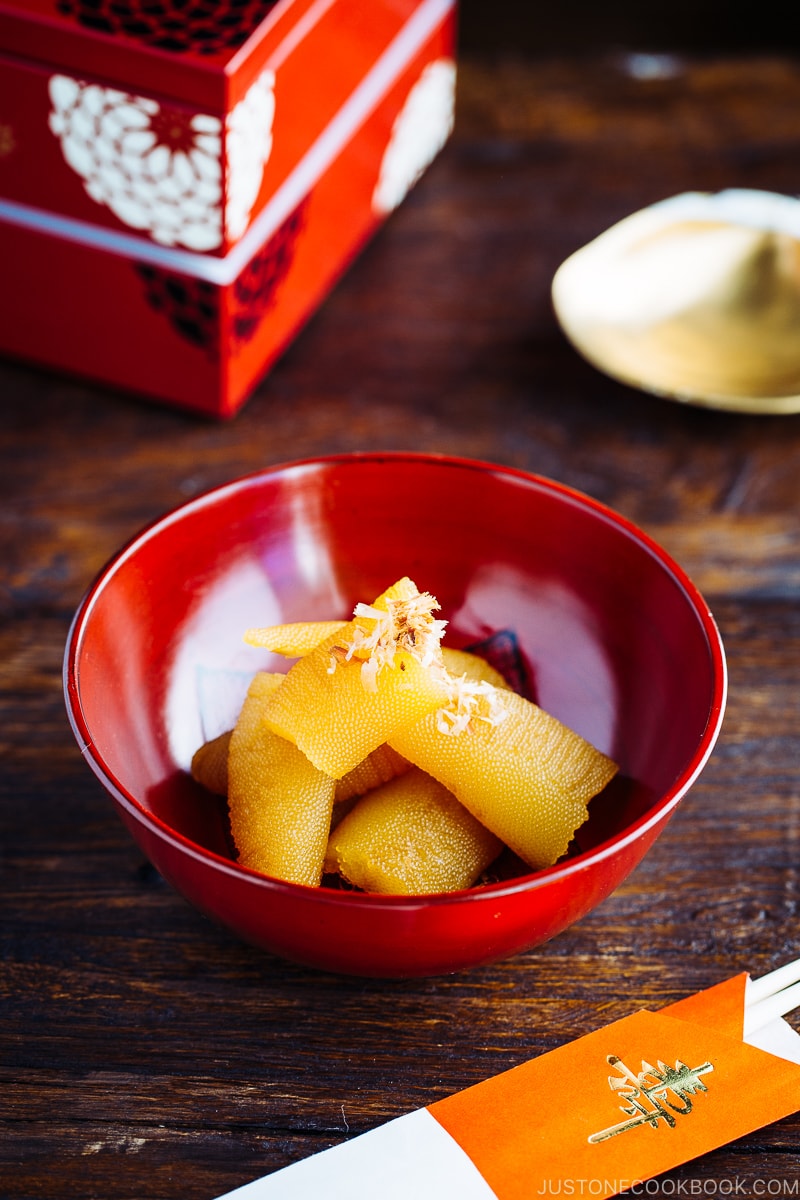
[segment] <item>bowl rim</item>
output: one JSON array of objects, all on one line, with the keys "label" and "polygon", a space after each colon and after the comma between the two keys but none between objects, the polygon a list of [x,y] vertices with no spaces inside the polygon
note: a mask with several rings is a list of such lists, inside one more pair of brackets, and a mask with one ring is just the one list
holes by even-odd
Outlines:
[{"label": "bowl rim", "polygon": [[[204,490],[149,521],[123,543],[96,574],[82,598],[71,621],[63,656],[62,683],[68,718],[80,751],[103,786],[135,821],[172,846],[209,867],[281,895],[294,894],[319,903],[413,911],[426,907],[493,900],[520,892],[528,892],[594,866],[629,846],[666,820],[701,773],[719,737],[727,701],[728,677],[726,658],[719,628],[699,589],[669,553],[630,519],[572,486],[514,466],[442,453],[396,450],[377,450],[333,453],[282,462],[253,470]],[[713,694],[704,732],[691,759],[655,805],[618,834],[549,867],[505,880],[451,892],[407,896],[367,894],[322,886],[314,887],[280,880],[241,865],[194,842],[144,807],[112,773],[95,745],[81,705],[78,661],[85,631],[101,593],[136,550],[192,510],[199,510],[271,476],[342,466],[383,462],[407,463],[487,472],[556,495],[610,523],[652,555],[685,595],[706,636],[712,666]]]}]

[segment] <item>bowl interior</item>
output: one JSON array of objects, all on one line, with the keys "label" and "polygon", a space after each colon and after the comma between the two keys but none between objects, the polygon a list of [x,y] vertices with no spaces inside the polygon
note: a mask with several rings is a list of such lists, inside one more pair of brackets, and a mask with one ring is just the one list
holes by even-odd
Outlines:
[{"label": "bowl interior", "polygon": [[358,600],[369,601],[404,574],[437,597],[448,624],[444,644],[468,647],[503,629],[512,632],[538,703],[621,763],[621,779],[595,802],[575,849],[579,854],[615,836],[683,792],[710,752],[724,705],[724,660],[715,627],[698,594],[665,554],[628,523],[586,498],[547,481],[483,464],[413,455],[373,455],[336,458],[267,471],[209,493],[163,519],[129,545],[95,584],[76,620],[68,653],[68,700],[74,724],[95,768],[114,791],[200,847],[230,858],[224,803],[205,794],[186,774],[194,749],[232,724],[249,680],[256,669],[286,670],[287,661],[243,645],[246,628],[290,621],[347,618]]}]

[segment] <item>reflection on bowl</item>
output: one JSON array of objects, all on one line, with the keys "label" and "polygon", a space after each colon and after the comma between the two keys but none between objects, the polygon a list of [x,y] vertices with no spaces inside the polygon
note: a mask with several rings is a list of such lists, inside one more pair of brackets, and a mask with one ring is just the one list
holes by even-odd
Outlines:
[{"label": "reflection on bowl", "polygon": [[[243,938],[278,955],[326,969],[370,976],[397,977],[443,973],[513,955],[559,933],[605,898],[640,861],[707,760],[720,730],[726,695],[725,659],[716,625],[692,583],[660,548],[622,517],[564,486],[512,469],[454,458],[400,453],[338,456],[268,469],[205,493],[147,528],[113,559],[90,589],[73,621],[65,657],[65,696],[75,736],[137,843],[164,877],[196,907]],[[286,670],[286,662],[242,643],[244,629],[273,623],[349,617],[355,602],[371,598],[404,573],[437,597],[448,620],[447,644],[469,646],[500,630],[513,630],[539,704],[621,764],[620,778],[590,804],[590,817],[565,860],[539,873],[508,862],[489,886],[433,897],[372,896],[331,887],[312,889],[275,880],[236,865],[231,852],[224,802],[204,792],[187,773],[197,745],[232,725],[249,679],[257,669]]]}]

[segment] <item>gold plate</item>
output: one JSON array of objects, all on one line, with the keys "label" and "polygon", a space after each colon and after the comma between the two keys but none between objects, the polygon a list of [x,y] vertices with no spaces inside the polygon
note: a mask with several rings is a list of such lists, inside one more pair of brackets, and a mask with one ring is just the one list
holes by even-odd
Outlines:
[{"label": "gold plate", "polygon": [[769,414],[800,412],[800,199],[771,193],[733,188],[717,194],[686,193],[641,210],[612,227],[567,259],[555,274],[552,290],[554,309],[563,330],[578,351],[594,366],[611,376],[650,393],[693,404],[734,411]]}]

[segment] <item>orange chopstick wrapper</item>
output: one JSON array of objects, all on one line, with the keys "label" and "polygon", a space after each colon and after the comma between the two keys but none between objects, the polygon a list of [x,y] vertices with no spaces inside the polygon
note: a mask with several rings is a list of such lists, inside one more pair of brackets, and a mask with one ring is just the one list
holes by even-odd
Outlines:
[{"label": "orange chopstick wrapper", "polygon": [[235,1200],[294,1200],[317,1195],[353,1200],[407,1196],[419,1200],[529,1200],[536,1195],[556,1194],[584,1181],[594,1197],[615,1195],[800,1109],[800,1037],[779,1017],[763,1029],[759,1046],[743,1041],[748,974],[744,973],[659,1011],[642,1010],[416,1112],[228,1193]]}]

